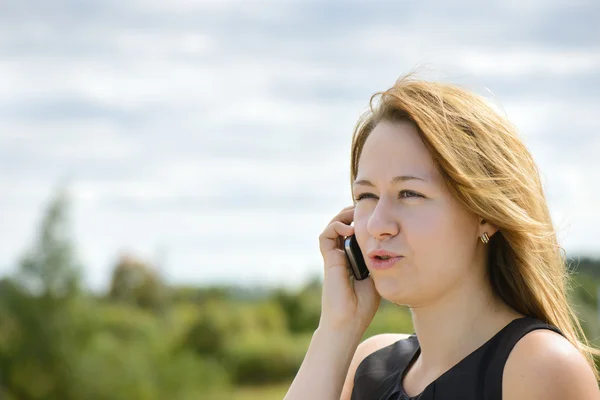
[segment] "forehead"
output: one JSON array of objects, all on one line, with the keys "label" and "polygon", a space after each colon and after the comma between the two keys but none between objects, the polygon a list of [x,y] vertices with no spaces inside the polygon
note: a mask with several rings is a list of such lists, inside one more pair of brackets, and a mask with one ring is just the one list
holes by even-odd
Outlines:
[{"label": "forehead", "polygon": [[364,145],[358,164],[358,179],[381,179],[387,181],[398,175],[413,175],[424,179],[430,182],[438,182],[441,178],[431,155],[420,137],[414,124],[408,121],[396,122],[381,121],[371,132]]}]

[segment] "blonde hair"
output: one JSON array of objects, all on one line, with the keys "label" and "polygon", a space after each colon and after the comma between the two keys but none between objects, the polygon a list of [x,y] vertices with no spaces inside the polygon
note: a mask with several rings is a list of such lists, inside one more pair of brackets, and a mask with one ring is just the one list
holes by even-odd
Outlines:
[{"label": "blonde hair", "polygon": [[[599,380],[599,374],[593,355],[600,355],[600,351],[591,346],[586,338],[578,318],[568,300],[569,276],[563,249],[559,246],[536,165],[531,155],[519,137],[516,128],[503,116],[498,114],[485,99],[469,91],[453,85],[414,79],[409,75],[400,78],[389,90],[376,93],[371,97],[368,110],[360,118],[353,133],[351,155],[351,184],[356,179],[359,158],[367,138],[379,121],[413,121],[421,138],[433,157],[452,194],[466,209],[499,228],[489,241],[488,277],[495,294],[516,311],[558,327],[564,335],[584,356]],[[374,104],[375,97],[379,97],[379,104]]]}]

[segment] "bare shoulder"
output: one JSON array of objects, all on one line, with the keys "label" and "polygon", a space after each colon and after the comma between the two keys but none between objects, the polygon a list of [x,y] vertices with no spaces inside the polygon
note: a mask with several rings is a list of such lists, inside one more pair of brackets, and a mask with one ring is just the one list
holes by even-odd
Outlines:
[{"label": "bare shoulder", "polygon": [[353,389],[355,372],[362,361],[369,355],[376,351],[394,343],[400,340],[408,338],[411,334],[378,334],[368,338],[359,344],[351,361],[341,395],[340,400],[349,400]]},{"label": "bare shoulder", "polygon": [[359,356],[363,356],[362,359],[363,359],[370,354],[382,348],[392,344],[400,340],[408,338],[411,334],[395,334],[388,333],[382,334],[375,335],[366,339],[360,343],[355,353],[355,357]]},{"label": "bare shoulder", "polygon": [[565,338],[559,334],[550,330],[540,329],[526,334],[515,346],[511,352],[505,366],[503,374],[503,399],[537,399],[552,400],[565,399],[596,400],[600,399],[600,391],[592,369],[578,349]]}]

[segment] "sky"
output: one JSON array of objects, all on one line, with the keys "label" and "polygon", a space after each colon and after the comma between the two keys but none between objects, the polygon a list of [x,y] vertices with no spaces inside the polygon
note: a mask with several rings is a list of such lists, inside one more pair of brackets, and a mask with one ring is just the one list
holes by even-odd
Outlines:
[{"label": "sky", "polygon": [[465,1],[345,1],[279,0],[275,1],[97,0],[23,0],[0,3],[0,275],[13,271],[19,258],[33,243],[45,208],[61,182],[68,182],[71,199],[71,230],[87,286],[100,291],[107,287],[114,264],[124,251],[151,262],[170,283],[202,285],[221,283],[295,286],[323,271],[317,237],[337,211],[350,204],[349,158],[352,129],[373,93],[389,88],[399,76],[417,69],[421,77],[457,84],[487,97],[515,123],[539,167],[559,239],[568,256],[600,256],[600,30],[600,1],[508,0],[487,2]]}]

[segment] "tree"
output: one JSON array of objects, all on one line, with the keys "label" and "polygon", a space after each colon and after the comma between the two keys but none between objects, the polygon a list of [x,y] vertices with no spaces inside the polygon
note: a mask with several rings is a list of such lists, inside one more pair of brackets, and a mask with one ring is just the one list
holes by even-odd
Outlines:
[{"label": "tree", "polygon": [[14,277],[3,280],[0,292],[0,329],[2,333],[0,343],[0,361],[4,375],[2,391],[22,400],[37,399],[71,399],[70,378],[72,374],[74,360],[83,346],[76,328],[78,319],[72,312],[80,291],[80,267],[75,261],[68,228],[68,198],[66,190],[59,190],[56,196],[52,198],[43,218],[38,235],[33,245],[22,258]]},{"label": "tree", "polygon": [[146,263],[129,255],[122,255],[114,268],[112,276],[109,298],[113,300],[131,304],[143,308],[153,310],[161,310],[165,303],[165,295],[166,291],[156,272]]},{"label": "tree", "polygon": [[19,266],[18,279],[32,294],[38,294],[45,298],[57,298],[73,296],[80,291],[81,275],[81,268],[74,260],[73,246],[69,236],[68,213],[69,200],[66,189],[60,189],[55,197],[51,201],[42,221],[38,237],[34,245],[25,255],[22,259]]}]

